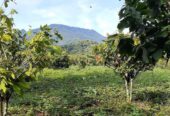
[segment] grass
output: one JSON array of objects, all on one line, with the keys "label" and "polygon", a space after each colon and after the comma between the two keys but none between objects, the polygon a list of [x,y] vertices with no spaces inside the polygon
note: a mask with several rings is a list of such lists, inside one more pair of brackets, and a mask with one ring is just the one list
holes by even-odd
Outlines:
[{"label": "grass", "polygon": [[32,83],[30,90],[25,91],[23,96],[14,95],[10,101],[10,106],[9,111],[12,116],[31,116],[44,114],[52,116],[111,116],[109,115],[118,116],[143,116],[147,115],[149,116],[153,115],[164,116],[170,114],[170,70],[156,68],[153,72],[149,71],[141,74],[134,80],[133,97],[133,103],[129,105],[126,101],[124,86],[124,82],[119,76],[115,74],[113,70],[106,67],[100,66],[89,66],[84,69],[80,69],[74,66],[68,69],[61,70],[45,69],[42,75],[39,75],[40,79],[36,82]]}]

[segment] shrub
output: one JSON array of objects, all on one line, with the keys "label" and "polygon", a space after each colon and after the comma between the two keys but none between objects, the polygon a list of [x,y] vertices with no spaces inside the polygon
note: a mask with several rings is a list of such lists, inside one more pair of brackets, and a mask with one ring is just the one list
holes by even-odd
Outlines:
[{"label": "shrub", "polygon": [[55,62],[54,62],[52,67],[55,68],[69,68],[70,64],[70,60],[68,56],[69,55],[64,55],[60,57],[55,60]]}]

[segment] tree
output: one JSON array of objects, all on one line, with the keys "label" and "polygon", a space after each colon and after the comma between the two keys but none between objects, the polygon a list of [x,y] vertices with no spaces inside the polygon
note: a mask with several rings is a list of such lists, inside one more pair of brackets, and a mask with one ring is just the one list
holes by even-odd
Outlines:
[{"label": "tree", "polygon": [[[122,8],[119,13],[120,21],[118,25],[118,29],[121,31],[126,28],[128,28],[130,33],[130,35],[129,36],[125,36],[120,34],[117,34],[109,36],[108,45],[111,47],[108,47],[107,55],[106,59],[108,59],[107,63],[110,63],[110,61],[113,61],[113,67],[116,67],[116,71],[120,73],[121,75],[123,74],[125,81],[126,88],[131,88],[129,89],[125,89],[127,90],[127,94],[129,101],[131,101],[132,81],[133,78],[136,77],[139,72],[142,71],[148,70],[153,68],[153,67],[160,58],[165,58],[168,62],[170,55],[170,19],[170,2],[167,0],[125,0],[125,4]],[[113,45],[115,48],[112,49]]]},{"label": "tree", "polygon": [[[57,46],[54,46],[54,42],[56,41],[51,38],[50,28],[47,25],[43,26],[41,26],[40,31],[34,35],[30,35],[31,38],[27,39],[29,35],[25,34],[18,30],[13,27],[14,24],[12,16],[17,13],[13,8],[10,12],[10,15],[6,15],[3,9],[4,8],[0,8],[0,114],[1,116],[5,116],[7,115],[8,103],[10,98],[13,93],[21,94],[22,90],[29,87],[27,82],[34,80],[35,77],[37,72],[39,72],[45,67],[51,63],[54,58],[52,56],[59,55],[60,51]],[[4,3],[6,8],[8,5],[9,0],[5,0]],[[61,35],[56,32],[56,36],[60,38],[61,38]],[[29,31],[29,34],[31,34],[31,31]]]},{"label": "tree", "polygon": [[60,57],[56,58],[54,62],[53,63],[52,68],[56,69],[61,68],[69,68],[70,64],[70,60],[68,55],[66,54],[62,54]]},{"label": "tree", "polygon": [[136,59],[134,55],[133,50],[138,44],[140,44],[137,40],[137,38],[132,41],[129,35],[121,34],[113,34],[115,35],[108,36],[107,40],[105,42],[106,47],[104,49],[105,53],[103,56],[103,57],[105,60],[105,65],[114,69],[116,73],[117,73],[125,80],[125,84],[127,99],[128,102],[131,102],[132,98],[132,91],[133,79],[142,71],[153,69],[153,66],[154,65],[150,64],[143,63],[143,61],[139,59]]},{"label": "tree", "polygon": [[140,42],[140,44],[135,47],[133,51],[136,58],[141,59],[146,63],[150,63],[155,65],[156,62],[161,58],[166,58],[168,62],[168,60],[170,56],[170,24],[170,1],[168,0],[125,0],[125,4],[119,13],[120,21],[118,25],[118,29],[122,30],[129,27],[129,31],[131,34],[130,40],[131,38],[132,40],[137,37]]},{"label": "tree", "polygon": [[101,43],[97,45],[92,47],[93,53],[95,55],[95,59],[98,65],[99,64],[105,64],[105,59],[107,58],[105,58],[107,53],[106,50],[107,46],[108,47],[106,43]]}]

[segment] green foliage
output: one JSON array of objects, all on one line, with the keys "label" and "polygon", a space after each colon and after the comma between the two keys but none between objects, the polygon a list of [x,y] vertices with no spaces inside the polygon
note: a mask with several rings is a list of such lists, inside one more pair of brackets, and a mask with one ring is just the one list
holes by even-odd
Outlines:
[{"label": "green foliage", "polygon": [[92,49],[96,44],[97,46],[97,42],[95,42],[88,40],[82,40],[80,41],[76,41],[73,43],[72,43],[62,46],[64,50],[65,49],[68,54],[70,65],[77,65],[81,68],[83,68],[87,65],[95,65],[97,64],[95,60],[95,55],[94,57]]},{"label": "green foliage", "polygon": [[98,42],[94,42],[89,40],[82,40],[80,41],[76,41],[73,43],[68,44],[63,46],[63,50],[64,49],[70,54],[83,54],[81,53],[86,54],[90,54],[91,52],[91,47],[98,44],[96,43]]},{"label": "green foliage", "polygon": [[138,39],[137,37],[136,40],[131,40],[129,35],[121,34],[115,34],[113,35],[109,35],[108,37],[103,44],[100,45],[95,47],[94,49],[94,53],[97,55],[99,55],[103,58],[104,64],[115,69],[115,71],[122,75],[123,77],[129,81],[131,77],[132,78],[135,78],[140,71],[143,71],[148,69],[152,69],[154,67],[151,65],[149,65],[142,62],[142,60],[136,59],[134,55],[134,50],[137,44],[139,44]]},{"label": "green foliage", "polygon": [[[51,64],[55,56],[58,56],[61,52],[61,48],[53,45],[56,41],[51,38],[50,29],[47,25],[43,26],[41,26],[41,30],[29,39],[27,39],[27,35],[25,33],[24,35],[18,30],[13,27],[14,24],[12,16],[17,12],[13,9],[9,12],[10,17],[4,13],[6,13],[1,7],[0,10],[0,99],[1,105],[0,106],[1,110],[0,115],[6,115],[6,111],[3,109],[7,109],[7,105],[10,97],[13,93],[21,94],[23,89],[28,88],[29,86],[27,82],[35,79],[35,77],[36,73],[41,71],[42,69]],[[10,0],[6,0],[4,1],[5,7],[7,7]],[[60,39],[60,37],[57,32],[56,34]]]},{"label": "green foliage", "polygon": [[[25,82],[32,79],[36,73],[36,72],[41,70],[49,64],[52,60],[54,56],[59,54],[60,50],[55,46],[52,45],[54,41],[45,34],[50,30],[44,29],[48,27],[44,26],[41,31],[42,32],[37,33],[32,39],[28,40],[26,40],[25,36],[23,37],[21,36],[19,31],[14,29],[12,31],[16,32],[14,33],[10,33],[10,37],[12,38],[8,39],[6,39],[1,41],[1,56],[0,60],[1,66],[1,86],[3,86],[2,90],[4,94],[9,93],[7,92],[11,93],[14,91],[18,93],[20,93],[20,89],[27,87]],[[6,38],[9,38],[9,36],[6,36]]]},{"label": "green foliage", "polygon": [[[161,58],[165,58],[169,59],[169,54],[170,48],[169,50],[170,32],[169,24],[170,18],[169,19],[170,9],[170,5],[168,0],[147,0],[143,1],[139,0],[125,0],[125,4],[119,13],[120,21],[119,25],[118,23],[118,27],[121,31],[122,30],[128,27],[131,34],[132,32],[132,36],[130,37],[131,41],[136,37],[138,37],[140,42],[140,44],[139,44],[133,48],[135,58],[140,59],[142,59],[145,63],[149,63],[154,64]],[[128,47],[128,44],[124,46]],[[132,48],[128,48],[131,49],[132,51]]]},{"label": "green foliage", "polygon": [[85,68],[87,64],[86,59],[87,58],[81,57],[80,56],[79,63],[78,64],[80,68]]},{"label": "green foliage", "polygon": [[106,54],[107,56],[107,50],[106,52],[107,47],[108,47],[106,43],[102,43],[100,44],[99,44],[93,47],[93,53],[95,57],[96,62],[99,64],[105,64]]},{"label": "green foliage", "polygon": [[81,67],[80,64],[81,66],[81,62],[85,64],[86,65],[90,66],[91,65],[97,65],[94,55],[90,55],[89,53],[89,55],[85,54],[86,55],[82,54],[69,54],[68,57],[69,55],[70,65],[77,65]]},{"label": "green foliage", "polygon": [[[116,72],[122,76],[125,81],[126,92],[127,96],[127,101],[130,102],[131,102],[132,98],[132,85],[133,80],[139,73],[139,72],[148,70],[153,69],[153,65],[151,64],[144,63],[142,59],[137,59],[134,54],[135,54],[135,52],[134,50],[140,43],[138,38],[132,39],[130,37],[127,33],[127,35],[123,34],[120,33],[120,34],[109,35],[104,44],[99,46],[98,46],[94,49],[95,53],[101,55],[104,60],[104,64],[114,69],[115,71]],[[143,55],[143,59],[146,59],[146,57],[147,56]],[[146,54],[146,51],[144,47],[143,50]]]},{"label": "green foliage", "polygon": [[125,4],[122,8],[119,13],[120,21],[117,27],[121,31],[126,28],[128,28],[131,35],[115,34],[108,37],[107,44],[109,47],[107,50],[107,55],[106,59],[108,59],[107,64],[112,67],[115,67],[117,72],[124,76],[126,89],[127,93],[127,97],[129,96],[131,102],[132,90],[132,81],[134,77],[136,77],[139,72],[148,70],[153,69],[153,68],[156,64],[160,58],[165,58],[168,62],[170,55],[169,51],[170,51],[169,47],[170,35],[169,23],[170,19],[169,15],[170,13],[170,5],[168,1],[162,0],[144,0],[146,1],[140,0],[125,0]]},{"label": "green foliage", "polygon": [[56,69],[59,68],[69,68],[70,65],[70,61],[69,56],[64,54],[65,55],[62,55],[56,59],[55,60],[52,65],[52,67]]},{"label": "green foliage", "polygon": [[79,54],[71,54],[69,55],[70,61],[70,65],[76,65],[80,67],[78,68],[85,68],[87,64],[88,66],[89,64],[89,63],[87,55]]}]

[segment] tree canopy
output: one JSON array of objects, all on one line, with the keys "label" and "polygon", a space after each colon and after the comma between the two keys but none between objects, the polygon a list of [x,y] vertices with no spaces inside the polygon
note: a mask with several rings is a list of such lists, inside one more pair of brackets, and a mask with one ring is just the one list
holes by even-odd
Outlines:
[{"label": "tree canopy", "polygon": [[129,32],[131,33],[131,37],[127,40],[127,39],[120,40],[124,43],[129,43],[128,45],[121,44],[120,47],[124,48],[128,47],[129,44],[130,46],[130,42],[136,38],[138,38],[137,41],[139,41],[139,44],[135,46],[136,47],[132,49],[133,48],[126,49],[128,54],[128,50],[133,50],[132,51],[136,58],[141,59],[146,63],[150,63],[155,64],[158,60],[159,59],[163,57],[169,59],[170,55],[170,24],[170,4],[169,0],[125,0],[125,4],[122,8],[119,13],[120,21],[118,25],[118,29],[122,30],[126,28],[129,28]]},{"label": "tree canopy", "polygon": [[[121,31],[119,33],[111,35],[110,34],[105,42],[105,47],[102,47],[102,51],[102,55],[105,60],[105,64],[110,67],[114,68],[115,71],[122,75],[125,80],[125,84],[127,93],[128,101],[131,101],[132,97],[132,80],[136,77],[139,72],[148,70],[153,69],[155,65],[160,58],[164,58],[168,61],[170,54],[170,17],[170,2],[167,0],[125,0],[125,3],[121,9],[119,13],[120,21],[117,27]],[[121,33],[125,28],[129,28],[129,34],[125,34]],[[101,51],[99,48],[96,53]]]},{"label": "tree canopy", "polygon": [[[7,111],[7,106],[9,99],[12,94],[12,93],[16,93],[20,94],[24,88],[28,88],[28,84],[27,82],[35,79],[36,73],[40,71],[49,64],[51,63],[55,56],[60,54],[61,50],[61,48],[57,46],[54,46],[55,40],[51,38],[50,28],[46,25],[45,26],[41,26],[40,31],[33,36],[31,35],[31,31],[30,31],[26,34],[23,35],[21,31],[17,29],[14,28],[14,26],[13,15],[17,13],[13,8],[9,13],[7,16],[7,12],[2,9],[6,9],[4,8],[0,8],[0,107],[1,111],[0,114],[1,116],[5,116]],[[4,3],[5,7],[8,7],[8,4],[9,0],[5,0]],[[55,33],[58,38],[61,38],[60,34],[59,35],[58,32]],[[27,38],[29,35],[31,38]]]}]

